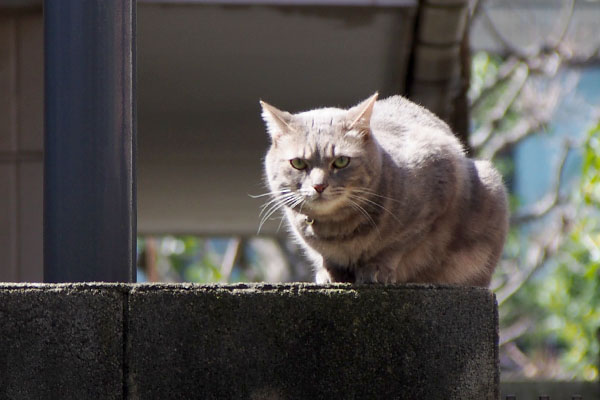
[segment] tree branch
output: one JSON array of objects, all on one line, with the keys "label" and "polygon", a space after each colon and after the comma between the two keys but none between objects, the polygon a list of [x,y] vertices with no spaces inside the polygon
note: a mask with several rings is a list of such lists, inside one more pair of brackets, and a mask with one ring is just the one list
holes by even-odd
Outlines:
[{"label": "tree branch", "polygon": [[531,245],[524,260],[526,268],[520,269],[518,274],[511,275],[505,285],[496,291],[498,306],[503,304],[522,287],[537,270],[544,265],[549,258],[556,254],[557,250],[564,240],[563,235],[567,225],[567,220],[562,212],[558,217],[560,221],[558,228],[553,230],[546,234],[544,238],[537,245]]},{"label": "tree branch", "polygon": [[511,226],[518,225],[530,222],[533,220],[539,219],[545,216],[562,203],[564,200],[560,194],[560,190],[563,180],[563,174],[567,159],[572,147],[571,141],[566,140],[561,152],[558,166],[554,175],[554,180],[548,193],[548,194],[538,201],[526,208],[514,214],[511,218]]},{"label": "tree branch", "polygon": [[490,138],[492,134],[519,96],[526,82],[529,75],[527,65],[523,63],[518,63],[513,71],[511,75],[512,79],[502,96],[493,107],[488,114],[488,121],[471,135],[471,146],[475,149],[481,148]]},{"label": "tree branch", "polygon": [[588,55],[574,54],[573,52],[561,49],[559,54],[561,55],[564,64],[574,67],[579,67],[587,65],[594,59],[600,58],[600,43],[595,47],[596,48],[587,54]]},{"label": "tree branch", "polygon": [[532,119],[530,120],[522,119],[509,131],[501,135],[499,134],[492,137],[484,147],[480,149],[479,153],[480,157],[487,159],[494,159],[497,155],[499,153],[510,148],[527,137],[535,133],[544,126],[544,122]]},{"label": "tree branch", "polygon": [[527,317],[523,317],[508,327],[500,329],[499,340],[499,346],[502,346],[508,343],[513,341],[524,334],[530,329],[532,325],[532,321]]},{"label": "tree branch", "polygon": [[[574,53],[567,50],[565,44],[566,38],[573,19],[575,4],[575,0],[569,0],[560,30],[560,32],[555,41],[548,40],[544,43],[542,43],[534,50],[528,51],[524,50],[514,43],[504,35],[494,21],[486,7],[480,5],[481,13],[492,34],[496,39],[507,51],[512,56],[528,64],[529,67],[532,72],[538,72],[547,73],[549,65],[551,71],[556,71],[559,64],[564,61],[570,60]],[[558,65],[550,65],[549,61],[554,59],[553,55],[557,56]],[[593,53],[598,54],[600,47]]]},{"label": "tree branch", "polygon": [[510,79],[515,71],[517,66],[521,64],[521,61],[515,57],[510,57],[502,63],[498,68],[496,76],[484,85],[479,92],[471,101],[471,109],[473,110],[479,107],[483,101],[501,85]]},{"label": "tree branch", "polygon": [[536,364],[529,359],[518,347],[514,342],[508,342],[504,347],[505,352],[507,356],[519,366],[526,376],[531,377],[536,375],[540,371]]},{"label": "tree branch", "polygon": [[229,242],[226,249],[220,269],[221,275],[221,282],[228,282],[235,264],[240,258],[245,246],[245,242],[242,238],[234,237]]},{"label": "tree branch", "polygon": [[550,47],[555,48],[553,49],[558,49],[564,41],[566,37],[567,33],[572,21],[574,12],[575,4],[575,0],[570,0],[567,6],[567,12],[566,16],[563,21],[562,28],[558,37],[556,41]]}]

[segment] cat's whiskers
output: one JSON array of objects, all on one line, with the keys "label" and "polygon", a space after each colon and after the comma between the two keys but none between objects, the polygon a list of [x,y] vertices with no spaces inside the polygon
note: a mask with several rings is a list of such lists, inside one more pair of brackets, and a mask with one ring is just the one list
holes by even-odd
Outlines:
[{"label": "cat's whiskers", "polygon": [[289,206],[290,208],[294,208],[298,206],[299,205],[303,204],[305,201],[304,197],[298,196],[297,201],[290,205]]},{"label": "cat's whiskers", "polygon": [[365,202],[372,205],[377,207],[383,210],[392,216],[397,222],[402,223],[398,217],[384,206],[376,202],[365,197],[360,196],[352,193],[351,192],[348,196],[356,200]]},{"label": "cat's whiskers", "polygon": [[[258,195],[248,195],[253,198],[258,198],[266,196],[274,196],[273,198],[262,205],[260,207],[261,210],[259,214],[259,217],[268,212],[272,206],[276,206],[278,202],[285,200],[292,192],[290,189],[281,189],[283,190],[273,191],[269,192]],[[258,230],[260,232],[261,225]]]},{"label": "cat's whiskers", "polygon": [[361,206],[356,202],[350,199],[347,199],[347,200],[351,206],[353,208],[361,213],[367,220],[377,231],[378,235],[381,236],[380,230],[379,229],[377,225],[368,212]]},{"label": "cat's whiskers", "polygon": [[280,196],[268,202],[259,214],[259,216],[266,216],[272,214],[272,211],[275,210],[281,206],[281,204],[284,204],[291,200],[296,198],[296,196],[293,192],[285,195]]},{"label": "cat's whiskers", "polygon": [[259,215],[259,217],[262,216],[261,221],[259,225],[258,232],[260,232],[261,227],[265,222],[272,214],[275,211],[288,201],[295,197],[293,193],[289,193],[284,195],[278,196],[270,201],[264,205],[262,210]]},{"label": "cat's whiskers", "polygon": [[[329,196],[334,197],[328,200],[333,201],[338,196],[344,196],[349,205],[355,210],[359,212],[367,221],[371,225],[376,229],[380,236],[380,232],[378,226],[368,212],[357,202],[348,197],[354,197],[359,200],[363,200],[363,198],[359,196],[353,196],[352,193],[347,190],[347,188],[340,186],[341,187],[329,188]],[[310,191],[304,190],[299,191],[304,195],[310,195]],[[299,212],[301,215],[303,206],[307,202],[303,201],[300,208]]]},{"label": "cat's whiskers", "polygon": [[[298,200],[294,203],[288,206],[291,208],[294,208],[299,205],[300,205],[300,214],[305,201],[303,197],[299,196],[298,195]],[[286,216],[282,216],[276,232],[279,232],[280,229],[282,224],[285,217]]]},{"label": "cat's whiskers", "polygon": [[402,203],[402,202],[398,200],[391,197],[381,195],[369,188],[363,187],[356,187],[351,189],[354,191],[358,191],[362,194],[364,193],[370,195],[395,202],[398,203]]},{"label": "cat's whiskers", "polygon": [[306,202],[303,198],[303,200],[300,205],[299,214],[303,214],[302,213],[303,206],[307,203]]},{"label": "cat's whiskers", "polygon": [[283,207],[286,206],[294,207],[305,199],[293,192],[277,197],[275,204],[272,204],[264,214],[261,220],[259,225],[257,235],[260,231],[265,222],[277,211]]},{"label": "cat's whiskers", "polygon": [[295,195],[292,193],[288,193],[281,195],[277,196],[260,206],[261,210],[259,216],[263,214],[268,208],[279,201],[285,200],[287,198]]},{"label": "cat's whiskers", "polygon": [[255,195],[248,194],[248,196],[255,199],[258,198],[269,196],[277,195],[291,192],[291,190],[289,189],[284,189],[280,190],[267,192],[261,194]]}]

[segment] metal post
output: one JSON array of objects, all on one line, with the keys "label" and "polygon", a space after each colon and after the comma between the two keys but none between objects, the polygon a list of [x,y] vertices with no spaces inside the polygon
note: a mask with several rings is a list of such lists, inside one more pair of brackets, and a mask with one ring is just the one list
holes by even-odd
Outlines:
[{"label": "metal post", "polygon": [[44,0],[45,47],[45,129],[44,224],[44,282],[108,281],[119,282],[135,281],[136,219],[135,174],[135,18],[135,0]]}]

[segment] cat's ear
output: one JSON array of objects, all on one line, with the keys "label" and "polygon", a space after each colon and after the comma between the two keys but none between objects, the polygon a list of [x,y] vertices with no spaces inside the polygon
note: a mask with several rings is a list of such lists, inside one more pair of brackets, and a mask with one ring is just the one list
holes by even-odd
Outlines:
[{"label": "cat's ear", "polygon": [[262,108],[262,117],[265,122],[268,132],[274,141],[276,139],[283,133],[293,131],[293,129],[290,125],[293,117],[289,112],[282,111],[271,105],[261,100],[260,104]]},{"label": "cat's ear", "polygon": [[370,131],[370,121],[372,114],[373,108],[376,102],[378,97],[377,91],[376,93],[356,106],[351,108],[348,112],[348,116],[347,117],[349,122],[348,129],[354,131],[360,132],[362,134],[368,134]]}]

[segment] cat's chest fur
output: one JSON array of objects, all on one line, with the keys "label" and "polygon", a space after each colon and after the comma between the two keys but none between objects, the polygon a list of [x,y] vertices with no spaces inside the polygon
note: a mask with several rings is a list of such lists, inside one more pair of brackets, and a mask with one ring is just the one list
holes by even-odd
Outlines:
[{"label": "cat's chest fur", "polygon": [[467,159],[459,142],[444,123],[426,110],[398,96],[378,102],[375,96],[348,110],[320,109],[293,115],[263,103],[263,115],[273,142],[265,160],[265,171],[274,202],[283,208],[293,232],[315,265],[317,281],[386,282],[431,282],[486,286],[500,255],[507,229],[506,196],[501,178],[489,163]]},{"label": "cat's chest fur", "polygon": [[379,211],[369,215],[369,219],[363,218],[359,215],[351,212],[347,214],[346,218],[339,219],[315,218],[291,211],[287,218],[293,225],[298,237],[326,258],[337,264],[355,264],[369,252],[377,251],[372,241],[378,237],[379,233],[373,226],[373,222],[379,218]]}]

